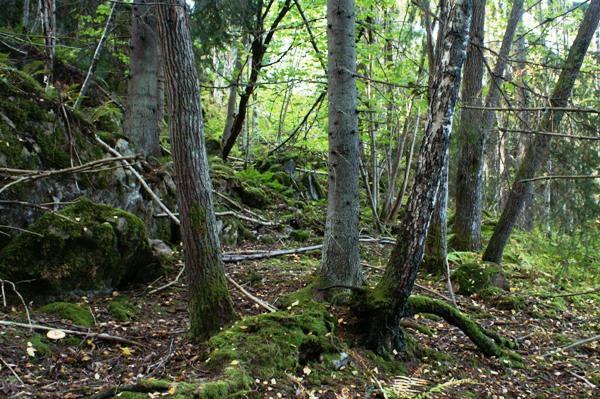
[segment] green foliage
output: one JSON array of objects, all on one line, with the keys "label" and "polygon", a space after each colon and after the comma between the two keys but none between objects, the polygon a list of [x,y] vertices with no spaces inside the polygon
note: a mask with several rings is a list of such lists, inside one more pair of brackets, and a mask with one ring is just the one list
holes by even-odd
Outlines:
[{"label": "green foliage", "polygon": [[94,319],[88,307],[78,304],[66,302],[54,302],[43,306],[39,310],[44,313],[53,315],[71,321],[76,325],[86,327],[90,327],[94,325]]}]

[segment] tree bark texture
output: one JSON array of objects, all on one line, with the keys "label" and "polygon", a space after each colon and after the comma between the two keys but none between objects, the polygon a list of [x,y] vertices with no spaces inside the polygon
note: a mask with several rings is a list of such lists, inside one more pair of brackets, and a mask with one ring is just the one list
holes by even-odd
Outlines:
[{"label": "tree bark texture", "polygon": [[[461,108],[460,119],[456,133],[459,141],[459,147],[457,164],[455,201],[456,207],[453,227],[454,237],[453,248],[460,250],[477,250],[481,245],[481,224],[482,192],[483,180],[481,174],[483,169],[478,163],[482,161],[478,157],[481,139],[481,111],[467,108]],[[473,12],[469,35],[470,39],[464,67],[464,76],[461,97],[462,104],[468,105],[481,106],[484,68],[483,52],[480,46],[484,44],[485,4],[486,0],[473,0]]]},{"label": "tree bark texture", "polygon": [[125,134],[138,150],[145,156],[159,157],[161,153],[160,140],[160,130],[163,117],[163,88],[160,82],[162,67],[158,39],[157,24],[155,12],[155,5],[151,4],[153,0],[143,0],[132,5],[129,81],[128,80],[127,106],[125,114],[124,127]]},{"label": "tree bark texture", "polygon": [[362,283],[362,275],[360,266],[358,242],[359,236],[358,225],[360,208],[359,203],[359,141],[357,109],[357,92],[355,74],[356,65],[355,16],[354,0],[328,0],[327,7],[328,51],[329,155],[329,170],[328,205],[320,276],[326,284],[358,285]]},{"label": "tree bark texture", "polygon": [[428,273],[436,275],[442,275],[446,273],[447,253],[447,213],[448,191],[448,166],[449,162],[448,155],[446,155],[446,161],[443,168],[440,186],[438,190],[435,208],[429,228],[426,243],[423,264],[423,269]]},{"label": "tree bark texture", "polygon": [[46,62],[44,80],[46,91],[53,83],[53,76],[55,52],[56,40],[56,12],[54,0],[40,0],[40,8],[42,20],[42,26],[44,37]]},{"label": "tree bark texture", "polygon": [[439,64],[436,69],[429,102],[427,124],[417,163],[417,168],[407,207],[401,222],[397,241],[382,279],[373,292],[370,303],[374,306],[368,339],[369,345],[380,353],[389,351],[396,348],[402,350],[405,342],[398,323],[403,316],[407,300],[412,291],[419,267],[422,262],[427,232],[434,209],[438,190],[447,156],[454,109],[460,85],[462,66],[465,59],[472,8],[472,0],[456,0],[448,5],[448,17],[444,24],[444,33],[437,59]]},{"label": "tree bark texture", "polygon": [[[529,143],[500,218],[484,254],[483,260],[500,263],[502,259],[503,253],[515,223],[524,206],[531,196],[532,192],[532,182],[521,182],[521,180],[533,178],[535,174],[547,160],[550,152],[551,137],[546,135],[536,135]],[[576,79],[578,75],[587,50],[595,32],[600,18],[600,0],[591,0],[570,50],[550,99],[550,107],[566,107]],[[560,110],[548,110],[544,115],[539,126],[538,131],[557,131],[564,113]]]},{"label": "tree bark texture", "polygon": [[[550,153],[551,136],[541,135],[536,135],[529,143],[504,207],[493,234],[483,256],[484,261],[500,263],[510,235],[519,215],[525,205],[531,198],[533,187],[533,182],[520,182],[525,179],[531,179],[547,160]],[[600,18],[600,0],[592,0],[588,6],[568,56],[550,98],[550,106],[555,108],[566,107],[589,45],[593,38]],[[548,110],[542,118],[538,130],[549,132],[557,132],[564,112],[560,110]]]},{"label": "tree bark texture", "polygon": [[212,198],[212,184],[209,176],[207,156],[203,132],[203,124],[199,92],[199,85],[185,0],[167,0],[157,6],[158,24],[161,52],[163,56],[170,125],[170,134],[175,167],[178,201],[189,295],[190,333],[195,340],[205,339],[233,320],[235,316],[226,283]]}]

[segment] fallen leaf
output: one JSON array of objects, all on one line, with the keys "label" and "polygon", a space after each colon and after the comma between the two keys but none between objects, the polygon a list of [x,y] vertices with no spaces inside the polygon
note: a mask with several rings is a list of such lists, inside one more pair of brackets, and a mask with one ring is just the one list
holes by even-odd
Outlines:
[{"label": "fallen leaf", "polygon": [[122,347],[120,348],[123,355],[127,357],[131,356],[133,354],[133,350],[131,348],[127,347]]},{"label": "fallen leaf", "polygon": [[26,351],[29,356],[31,357],[35,357],[35,354],[36,350],[31,342],[27,342],[27,347]]}]

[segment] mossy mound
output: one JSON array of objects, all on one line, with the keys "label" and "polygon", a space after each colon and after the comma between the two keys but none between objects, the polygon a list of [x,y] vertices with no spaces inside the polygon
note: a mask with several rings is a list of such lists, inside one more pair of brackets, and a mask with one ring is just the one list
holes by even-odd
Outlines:
[{"label": "mossy mound", "polygon": [[304,302],[294,301],[288,306],[289,310],[244,318],[228,329],[211,338],[209,342],[211,350],[208,362],[212,366],[221,367],[233,364],[240,364],[254,377],[265,378],[285,372],[293,372],[299,367],[311,362],[318,361],[327,353],[338,353],[337,344],[333,335],[334,320],[324,305],[311,301]]},{"label": "mossy mound", "polygon": [[0,277],[13,281],[32,281],[19,286],[20,292],[25,295],[43,298],[65,295],[71,292],[104,291],[154,279],[161,273],[160,260],[154,256],[148,243],[145,225],[139,218],[127,212],[104,205],[99,205],[87,200],[83,199],[57,213],[47,213],[27,229],[31,232],[20,234],[0,251]]},{"label": "mossy mound", "polygon": [[89,309],[81,305],[67,302],[54,302],[46,305],[39,309],[41,312],[59,317],[63,319],[69,320],[76,325],[86,327],[90,327],[94,325],[94,319]]},{"label": "mossy mound", "polygon": [[129,321],[133,319],[138,315],[138,311],[134,305],[130,301],[128,297],[124,296],[119,296],[111,301],[108,305],[107,308],[112,317],[118,321],[124,322]]},{"label": "mossy mound", "polygon": [[491,263],[466,263],[459,266],[452,275],[452,280],[458,293],[465,295],[471,295],[489,288],[495,287],[504,290],[509,290],[509,285],[507,279],[498,265]]}]

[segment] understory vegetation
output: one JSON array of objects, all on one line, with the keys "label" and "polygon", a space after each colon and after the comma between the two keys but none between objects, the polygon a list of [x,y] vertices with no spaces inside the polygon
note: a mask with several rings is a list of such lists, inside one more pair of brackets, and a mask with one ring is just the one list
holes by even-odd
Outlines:
[{"label": "understory vegetation", "polygon": [[415,399],[438,398],[595,398],[600,393],[600,225],[599,38],[600,1],[469,0],[417,1],[329,0],[117,1],[7,0],[0,15],[0,398],[98,399],[351,398]]}]

